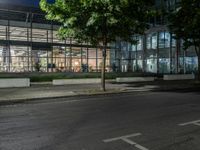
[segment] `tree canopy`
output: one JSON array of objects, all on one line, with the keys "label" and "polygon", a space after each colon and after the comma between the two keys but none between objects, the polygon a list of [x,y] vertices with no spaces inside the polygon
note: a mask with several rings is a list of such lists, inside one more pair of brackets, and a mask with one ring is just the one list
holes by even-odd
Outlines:
[{"label": "tree canopy", "polygon": [[41,9],[47,13],[46,18],[61,23],[61,26],[59,30],[59,34],[61,38],[65,39],[69,37],[76,39],[81,42],[87,42],[93,45],[99,46],[103,46],[102,56],[102,90],[106,91],[105,90],[105,75],[106,53],[106,49],[108,43],[116,40],[116,38],[120,38],[121,40],[129,42],[136,42],[133,37],[133,35],[138,34],[143,34],[148,27],[148,20],[151,14],[151,8],[153,0],[55,0],[55,4],[50,4],[45,0],[41,0],[40,3]]},{"label": "tree canopy", "polygon": [[[184,41],[184,48],[186,49],[190,47],[191,46],[195,46],[200,47],[200,1],[198,0],[182,0],[180,4],[180,7],[175,10],[174,12],[169,15],[169,27],[171,31],[171,32],[175,33],[175,37],[178,39],[183,39]],[[197,52],[198,54],[198,51]]]},{"label": "tree canopy", "polygon": [[198,0],[181,0],[180,5],[175,11],[170,14],[168,18],[169,20],[169,25],[168,25],[171,32],[175,34],[175,38],[178,39],[182,39],[183,41],[184,49],[187,49],[191,47],[192,45],[195,49],[196,53],[198,57],[199,78],[200,80],[200,1]]},{"label": "tree canopy", "polygon": [[114,41],[118,37],[125,41],[129,41],[133,42],[132,36],[135,34],[142,34],[148,26],[147,22],[150,14],[151,14],[150,7],[151,9],[152,4],[151,0],[55,0],[56,3],[50,4],[45,0],[41,0],[40,5],[41,9],[47,13],[46,18],[50,20],[61,22],[61,26],[59,30],[59,34],[61,38],[72,37],[81,41],[85,41],[98,45],[102,42],[104,38],[107,38],[107,42]]}]

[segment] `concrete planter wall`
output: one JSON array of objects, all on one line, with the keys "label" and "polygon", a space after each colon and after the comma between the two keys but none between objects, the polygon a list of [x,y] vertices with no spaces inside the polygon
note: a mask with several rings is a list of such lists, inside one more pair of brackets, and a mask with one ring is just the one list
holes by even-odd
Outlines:
[{"label": "concrete planter wall", "polygon": [[30,87],[30,79],[28,78],[1,78],[0,81],[0,88],[5,88],[20,87]]},{"label": "concrete planter wall", "polygon": [[195,75],[193,74],[177,74],[173,75],[164,75],[163,79],[166,80],[190,80],[195,79]]},{"label": "concrete planter wall", "polygon": [[93,78],[91,79],[59,79],[53,80],[53,83],[51,84],[56,85],[65,85],[70,84],[68,85],[73,84],[92,84],[93,82],[93,84],[97,83],[101,83],[101,79],[97,78]]},{"label": "concrete planter wall", "polygon": [[122,78],[116,78],[116,82],[120,83],[127,82],[144,82],[153,81],[156,79],[153,77],[124,77]]}]

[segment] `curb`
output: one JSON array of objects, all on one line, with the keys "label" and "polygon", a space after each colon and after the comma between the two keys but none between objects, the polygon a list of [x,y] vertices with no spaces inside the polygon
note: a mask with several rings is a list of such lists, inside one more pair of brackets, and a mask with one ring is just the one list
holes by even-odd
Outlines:
[{"label": "curb", "polygon": [[79,94],[75,92],[74,92],[75,94],[63,96],[57,96],[53,97],[55,96],[48,97],[28,98],[17,99],[9,100],[1,100],[0,102],[0,106],[7,105],[12,105],[25,103],[28,102],[26,103],[30,102],[44,100],[55,99],[64,98],[77,97],[86,96],[90,97],[91,96],[98,96],[109,95],[116,94],[129,93],[138,92],[136,93],[140,93],[142,92],[134,91],[126,91],[121,90],[121,91],[112,92],[98,93],[93,93]]},{"label": "curb", "polygon": [[44,97],[26,98],[18,99],[8,100],[4,100],[0,101],[0,107],[4,105],[12,105],[26,103],[35,101],[56,99],[63,98],[77,97],[88,96],[88,97],[95,96],[101,96],[117,94],[134,93],[136,95],[145,94],[143,93],[158,92],[188,92],[188,90],[190,90],[189,92],[193,92],[200,91],[198,88],[199,87],[182,87],[178,88],[160,89],[155,89],[147,91],[137,91],[125,89],[121,89],[117,91],[106,92],[102,93],[96,92],[98,93],[87,93],[83,94],[83,93],[74,92],[75,94],[68,95],[64,96],[58,96]]}]

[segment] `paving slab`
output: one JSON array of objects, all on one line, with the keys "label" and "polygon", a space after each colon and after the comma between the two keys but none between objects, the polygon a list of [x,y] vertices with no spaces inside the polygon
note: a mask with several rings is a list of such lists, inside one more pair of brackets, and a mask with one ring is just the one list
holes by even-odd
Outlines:
[{"label": "paving slab", "polygon": [[[137,83],[125,83],[117,84],[113,82],[107,83],[106,84],[106,92],[101,91],[100,89],[101,85],[99,84],[88,84],[72,85],[54,86],[48,82],[46,83],[33,83],[32,82],[31,87],[25,88],[8,88],[0,89],[0,104],[7,104],[12,103],[29,100],[48,99],[73,96],[91,95],[100,94],[120,93],[123,92],[145,92],[169,90],[178,89],[193,88],[194,86],[190,81],[186,82],[167,82],[157,81],[159,82]],[[194,87],[197,88],[199,87],[199,85]]]}]

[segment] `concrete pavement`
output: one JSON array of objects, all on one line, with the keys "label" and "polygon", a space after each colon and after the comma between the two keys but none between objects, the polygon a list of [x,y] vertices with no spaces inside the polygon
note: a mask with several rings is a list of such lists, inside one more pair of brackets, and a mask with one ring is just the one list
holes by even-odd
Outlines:
[{"label": "concrete pavement", "polygon": [[100,85],[98,84],[88,84],[72,85],[58,86],[54,86],[48,83],[34,83],[28,88],[8,88],[0,89],[0,104],[7,103],[18,102],[28,100],[40,99],[51,98],[67,97],[72,96],[88,95],[99,94],[112,93],[121,92],[131,89],[125,84],[112,84],[110,83],[106,84],[107,91],[106,92],[102,92],[100,89]]},{"label": "concrete pavement", "polygon": [[26,101],[27,100],[36,100],[40,99],[57,98],[64,97],[79,96],[84,95],[105,94],[113,93],[128,92],[136,92],[134,93],[143,92],[154,91],[179,89],[192,88],[196,88],[198,87],[194,85],[192,81],[171,81],[173,82],[165,81],[157,81],[152,82],[148,82],[132,83],[126,84],[128,83],[119,84],[108,82],[110,83],[106,83],[106,87],[107,91],[103,93],[100,89],[100,84],[86,84],[74,85],[56,86],[50,85],[52,84],[47,82],[45,83],[32,83],[31,87],[27,88],[10,88],[0,89],[0,104],[7,104]]}]

